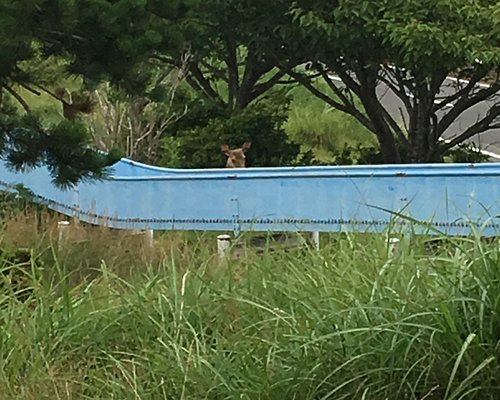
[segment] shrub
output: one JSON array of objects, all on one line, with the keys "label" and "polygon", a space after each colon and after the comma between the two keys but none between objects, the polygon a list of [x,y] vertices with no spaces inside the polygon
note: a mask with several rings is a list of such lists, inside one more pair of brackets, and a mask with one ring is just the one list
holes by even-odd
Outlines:
[{"label": "shrub", "polygon": [[242,110],[229,111],[216,104],[198,100],[188,105],[189,113],[170,131],[171,135],[163,139],[163,156],[161,160],[162,165],[172,167],[195,168],[212,168],[224,166],[225,160],[220,148],[220,144],[227,144],[231,147],[238,147],[244,142],[250,140],[253,144],[247,155],[247,165],[255,167],[260,166],[270,167],[295,164],[299,155],[300,146],[289,140],[283,126],[287,117],[287,104],[281,106],[276,97],[253,104]]}]

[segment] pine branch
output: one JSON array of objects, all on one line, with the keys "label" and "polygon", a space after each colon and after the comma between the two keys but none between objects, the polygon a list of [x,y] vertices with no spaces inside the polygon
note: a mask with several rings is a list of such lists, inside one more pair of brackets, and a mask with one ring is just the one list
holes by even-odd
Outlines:
[{"label": "pine branch", "polygon": [[16,99],[21,105],[28,114],[29,112],[30,114],[31,110],[29,106],[25,100],[16,92],[10,87],[6,85],[4,87],[6,91]]}]

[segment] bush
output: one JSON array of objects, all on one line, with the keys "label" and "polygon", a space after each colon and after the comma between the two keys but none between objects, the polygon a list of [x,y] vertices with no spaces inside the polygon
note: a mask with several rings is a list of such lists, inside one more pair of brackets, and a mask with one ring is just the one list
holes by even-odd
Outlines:
[{"label": "bush", "polygon": [[[345,145],[342,149],[338,150],[332,149],[329,155],[329,161],[325,162],[313,157],[311,163],[315,165],[327,165],[331,164],[342,165],[371,165],[384,164],[383,158],[379,148],[374,146],[365,146],[361,144],[355,146]],[[470,144],[461,144],[448,151],[444,157],[443,162],[454,163],[478,163],[488,161],[489,157],[483,154],[474,146]],[[406,152],[404,148],[399,151],[403,157],[403,163],[409,162],[405,158]]]},{"label": "bush", "polygon": [[252,141],[252,146],[247,155],[247,165],[255,167],[262,166],[270,167],[295,164],[299,155],[300,146],[290,141],[284,130],[284,124],[287,118],[288,111],[286,101],[283,106],[278,104],[284,100],[275,98],[267,99],[251,105],[244,109],[231,112],[216,104],[198,100],[188,105],[189,113],[170,130],[171,134],[163,139],[163,156],[161,160],[162,165],[170,167],[197,168],[209,168],[224,167],[225,159],[220,149],[220,144],[227,144],[231,147],[239,147],[244,141]]},{"label": "bush", "polygon": [[476,163],[485,162],[489,160],[489,156],[482,154],[473,144],[469,143],[461,143],[454,148],[448,151],[448,153],[444,156],[445,161],[459,163]]}]

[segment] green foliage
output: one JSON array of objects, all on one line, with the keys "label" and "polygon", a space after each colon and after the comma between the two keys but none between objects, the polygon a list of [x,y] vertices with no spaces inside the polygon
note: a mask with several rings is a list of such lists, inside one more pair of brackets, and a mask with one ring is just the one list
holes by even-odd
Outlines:
[{"label": "green foliage", "polygon": [[[28,2],[21,2],[9,0],[5,0],[0,3],[0,58],[2,61],[0,67],[0,83],[3,84],[8,78],[14,78],[22,72],[17,69],[17,63],[30,58],[32,54],[32,47],[33,31],[35,24],[33,18],[33,12]],[[38,5],[45,2],[37,1]]]},{"label": "green foliage", "polygon": [[184,42],[178,21],[186,11],[183,0],[165,3],[137,0],[122,0],[111,2],[104,0],[97,0],[90,3],[69,1],[58,5],[60,9],[56,11],[53,7],[47,6],[40,10],[38,17],[54,24],[51,31],[60,33],[55,38],[51,37],[51,42],[44,42],[44,50],[52,55],[67,51],[72,55],[69,67],[70,72],[84,75],[89,83],[97,83],[106,79],[116,82],[136,92],[143,90],[151,78],[150,67],[154,69],[155,63],[151,56],[166,50],[175,50],[183,47]]},{"label": "green foliage", "polygon": [[459,163],[474,163],[487,162],[490,158],[489,156],[481,153],[479,149],[475,146],[469,143],[462,143],[453,148],[448,151],[445,156],[445,161],[447,158],[450,162]]},{"label": "green foliage", "polygon": [[38,118],[31,114],[19,118],[14,115],[4,116],[0,121],[0,136],[6,139],[2,147],[0,153],[11,167],[18,170],[25,170],[46,164],[54,179],[54,183],[60,186],[69,186],[75,184],[82,179],[99,179],[106,176],[106,167],[113,164],[119,160],[120,155],[113,151],[107,154],[98,152],[87,146],[90,140],[87,128],[80,122],[63,121],[48,128],[43,128]]},{"label": "green foliage", "polygon": [[[440,70],[454,70],[473,63],[477,57],[485,64],[498,64],[500,60],[495,39],[495,29],[499,28],[493,12],[499,5],[493,0],[474,2],[462,0],[440,0],[433,2],[431,8],[428,1],[414,1],[406,0],[389,2],[384,0],[376,1],[358,0],[335,3],[325,3],[321,1],[298,0],[294,9],[295,18],[305,30],[324,35],[332,41],[333,51],[341,51],[345,57],[351,57],[359,62],[360,52],[364,52],[366,61],[396,62],[398,66],[420,71],[429,76]],[[325,46],[325,55],[332,50]]]},{"label": "green foliage", "polygon": [[283,44],[278,27],[287,25],[289,34],[297,31],[291,23],[291,17],[288,12],[291,2],[284,0],[277,0],[270,2],[263,0],[229,0],[225,1],[209,0],[196,3],[193,7],[189,27],[196,29],[188,36],[190,58],[187,62],[188,83],[202,96],[225,104],[228,109],[243,109],[280,83],[285,74],[277,68],[284,61],[292,67],[305,61],[299,52],[287,54],[284,59],[279,57]]},{"label": "green foliage", "polygon": [[[80,179],[103,178],[106,172],[105,167],[117,161],[118,157],[115,153],[107,155],[98,153],[89,147],[90,141],[87,128],[80,122],[47,123],[30,111],[29,105],[20,93],[22,87],[32,93],[39,92],[32,87],[38,88],[48,82],[66,78],[63,73],[68,71],[68,64],[61,59],[48,57],[68,54],[63,47],[63,40],[75,35],[67,35],[66,29],[74,16],[69,8],[73,2],[53,2],[42,0],[32,2],[7,0],[0,3],[0,54],[2,58],[0,70],[0,155],[15,169],[31,168],[46,164],[56,184],[63,186],[75,184]],[[24,115],[19,115],[18,109],[12,107],[12,101],[16,101],[23,109]]]},{"label": "green foliage", "polygon": [[[292,120],[286,126],[295,142],[303,142],[305,150],[313,151],[320,162],[344,158],[361,141],[360,153],[371,147],[375,137],[384,162],[440,162],[454,146],[498,125],[500,107],[494,105],[485,116],[459,131],[449,144],[438,141],[462,114],[484,99],[491,99],[500,89],[500,82],[495,72],[500,64],[498,41],[500,9],[496,1],[438,0],[432,4],[428,1],[351,0],[338,2],[311,1],[217,0],[177,0],[173,1],[135,0],[52,1],[46,0],[24,1],[3,0],[0,4],[0,106],[13,99],[29,114],[33,111],[27,98],[65,86],[71,76],[82,80],[84,89],[94,89],[107,82],[125,89],[135,105],[147,98],[150,103],[142,109],[136,106],[137,131],[123,135],[120,147],[132,136],[137,139],[150,129],[152,141],[142,140],[135,158],[154,163],[158,155],[159,139],[164,136],[164,164],[182,166],[221,166],[221,157],[216,156],[219,140],[239,147],[242,138],[253,140],[254,145],[249,155],[251,165],[280,165],[295,162],[298,150],[289,146],[280,131],[285,112],[264,110],[258,103],[269,94],[274,97],[274,87],[297,80],[326,104],[321,115],[325,122],[314,127],[297,122],[311,107],[292,108]],[[41,149],[39,127],[10,133],[24,148],[9,157],[18,166],[22,157],[28,157],[27,163],[66,162],[59,154],[62,147],[56,119],[47,108],[40,124],[50,133],[53,151]],[[169,103],[169,89],[160,83],[173,71],[179,72],[197,95],[185,123],[167,131],[163,125],[165,113],[160,103]],[[476,82],[489,77],[493,88],[476,91],[463,85],[456,96],[450,94],[443,100],[439,89],[449,73]],[[377,86],[383,81],[404,106],[405,125],[382,104]],[[52,166],[51,171],[68,176],[73,183],[83,159],[76,157],[74,171]],[[68,143],[85,146],[84,132],[73,126]],[[323,77],[325,84],[320,88],[313,77],[314,73]],[[350,116],[345,118],[333,114],[331,106]],[[90,170],[100,163],[89,155]],[[331,73],[337,74],[343,85],[331,80]],[[309,71],[302,65],[309,61]],[[44,151],[47,157],[37,157]]]},{"label": "green foliage", "polygon": [[[497,74],[490,88],[474,89],[474,84],[490,76],[492,71],[497,71],[500,64],[500,53],[496,33],[499,28],[497,1],[470,2],[465,0],[438,0],[431,4],[427,1],[368,1],[358,0],[339,2],[305,1],[298,0],[292,7],[295,23],[309,35],[317,39],[302,44],[313,67],[326,81],[330,81],[329,73],[337,74],[342,81],[342,85],[335,83],[327,91],[315,91],[308,76],[304,76],[300,70],[288,71],[314,93],[332,106],[355,117],[376,136],[385,162],[431,162],[442,161],[444,154],[456,145],[497,126],[500,112],[495,96],[500,89],[500,82]],[[474,105],[486,99],[491,100],[490,109],[470,125],[456,130],[454,140],[443,145],[439,140],[452,124]],[[377,88],[382,82],[392,95],[398,98],[406,113],[404,130],[391,109],[384,104]],[[471,85],[460,84],[443,93],[440,89],[449,74],[471,80]],[[290,35],[288,42],[297,47],[295,38]],[[445,108],[448,103],[454,107]]]},{"label": "green foliage", "polygon": [[279,96],[272,100],[261,101],[250,105],[242,110],[231,112],[217,104],[197,101],[189,105],[189,113],[172,127],[173,137],[167,137],[164,141],[165,151],[162,164],[170,167],[174,166],[186,168],[208,168],[223,167],[225,163],[225,158],[220,149],[221,144],[227,144],[231,147],[239,147],[246,141],[252,141],[252,146],[247,155],[247,165],[255,167],[260,166],[277,166],[290,165],[296,161],[300,150],[299,146],[289,140],[284,130],[284,124],[287,117],[287,107],[281,104],[286,100]]},{"label": "green foliage", "polygon": [[[326,162],[318,158],[312,161],[316,164],[328,164],[349,165],[354,164],[367,165],[384,164],[384,159],[380,149],[376,146],[368,146],[359,144],[354,146],[346,145],[340,150],[333,150],[328,154],[330,158]],[[474,146],[470,144],[465,143],[458,145],[444,154],[444,162],[459,163],[477,163],[486,162],[491,158],[487,155],[483,154]],[[400,148],[403,162],[407,162],[408,158],[404,148]]]}]

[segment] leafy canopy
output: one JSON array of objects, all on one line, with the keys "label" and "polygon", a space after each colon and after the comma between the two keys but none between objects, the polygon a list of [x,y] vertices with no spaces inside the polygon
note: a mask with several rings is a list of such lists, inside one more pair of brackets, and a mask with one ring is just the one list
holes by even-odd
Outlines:
[{"label": "leafy canopy", "polygon": [[[500,89],[497,71],[500,64],[500,49],[498,40],[500,7],[496,1],[488,0],[369,0],[340,0],[331,2],[298,0],[292,10],[296,24],[315,40],[302,46],[314,68],[330,86],[327,92],[315,90],[310,78],[297,69],[287,71],[319,97],[331,105],[354,116],[376,136],[386,162],[410,161],[414,162],[439,161],[445,152],[457,144],[485,131],[499,127],[500,108],[496,100],[486,113],[468,127],[458,130],[451,126],[465,112],[486,99],[493,99]],[[381,100],[381,87],[395,96],[400,111],[390,110]],[[471,82],[457,81],[453,87],[443,90],[445,85],[451,86],[447,78],[450,74]],[[474,84],[485,79],[490,79],[492,87],[479,89]],[[341,84],[331,80],[331,74],[336,74],[341,80]],[[447,143],[440,141],[445,135],[452,140]],[[356,97],[362,103],[360,108],[356,103]],[[289,37],[291,43],[295,38]]]}]

